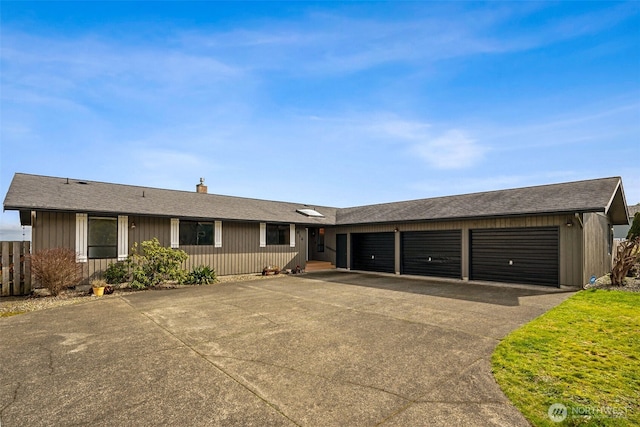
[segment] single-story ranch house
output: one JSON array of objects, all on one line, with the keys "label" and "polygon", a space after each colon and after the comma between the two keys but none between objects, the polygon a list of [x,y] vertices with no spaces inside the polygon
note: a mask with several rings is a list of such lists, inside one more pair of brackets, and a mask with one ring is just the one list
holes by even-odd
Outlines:
[{"label": "single-story ranch house", "polygon": [[189,254],[185,269],[207,264],[221,275],[261,272],[266,265],[277,265],[283,268],[305,267],[307,260],[329,261],[338,268],[411,275],[556,286],[582,286],[592,275],[601,276],[611,269],[612,226],[627,224],[629,216],[621,180],[617,177],[347,208],[328,207],[209,194],[203,181],[191,192],[16,173],[4,201],[4,210],[19,210],[22,225],[32,226],[32,251],[58,247],[73,248],[83,266],[85,279],[100,275],[109,263],[126,258],[133,244],[157,237],[161,244],[184,250]]}]

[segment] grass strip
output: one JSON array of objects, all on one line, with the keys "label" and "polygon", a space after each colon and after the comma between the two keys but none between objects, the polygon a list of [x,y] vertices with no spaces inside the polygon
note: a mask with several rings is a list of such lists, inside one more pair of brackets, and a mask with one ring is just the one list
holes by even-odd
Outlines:
[{"label": "grass strip", "polygon": [[[497,347],[492,357],[493,373],[504,393],[534,426],[639,426],[640,420],[640,293],[617,291],[589,290],[579,292],[558,306],[507,336]],[[549,416],[549,407],[554,404],[565,405],[556,407],[556,413]]]}]

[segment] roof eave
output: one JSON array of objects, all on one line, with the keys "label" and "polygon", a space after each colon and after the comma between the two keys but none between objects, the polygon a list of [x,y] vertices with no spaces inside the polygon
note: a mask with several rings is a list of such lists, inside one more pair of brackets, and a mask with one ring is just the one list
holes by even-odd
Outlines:
[{"label": "roof eave", "polygon": [[513,218],[537,216],[562,215],[570,215],[572,216],[577,213],[604,212],[603,207],[595,207],[593,208],[585,208],[568,210],[530,213],[489,214],[489,215],[466,216],[444,217],[437,218],[399,219],[390,220],[370,221],[353,222],[345,223],[337,222],[335,226],[376,225],[406,223],[431,222],[462,221],[466,221],[482,219],[505,218]]},{"label": "roof eave", "polygon": [[613,192],[607,205],[604,210],[605,214],[610,217],[613,225],[629,225],[629,211],[624,192],[621,179],[618,179],[617,185]]}]

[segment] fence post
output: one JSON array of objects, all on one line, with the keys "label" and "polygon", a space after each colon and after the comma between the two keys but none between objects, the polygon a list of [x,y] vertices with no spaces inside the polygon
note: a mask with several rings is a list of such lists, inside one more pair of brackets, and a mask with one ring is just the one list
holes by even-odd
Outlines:
[{"label": "fence post", "polygon": [[24,241],[22,246],[23,250],[23,261],[24,283],[24,294],[30,294],[32,290],[31,262],[30,251],[30,241]]},{"label": "fence post", "polygon": [[1,251],[2,274],[2,278],[1,296],[10,296],[10,269],[9,246],[9,242],[1,242],[1,246],[0,253]]},{"label": "fence post", "polygon": [[11,257],[13,274],[12,277],[12,295],[23,295],[22,288],[21,273],[22,267],[20,258],[22,250],[21,249],[21,241],[14,241],[12,244],[12,252]]}]

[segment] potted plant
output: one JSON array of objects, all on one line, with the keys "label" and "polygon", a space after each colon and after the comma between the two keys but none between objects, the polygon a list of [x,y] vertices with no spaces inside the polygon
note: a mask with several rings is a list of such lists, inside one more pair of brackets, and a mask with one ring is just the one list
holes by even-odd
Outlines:
[{"label": "potted plant", "polygon": [[95,279],[91,281],[91,284],[94,296],[102,296],[104,293],[105,288],[107,285],[106,281],[102,279]]}]

